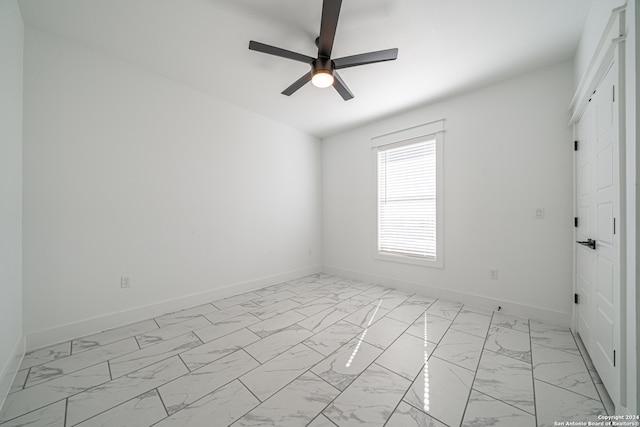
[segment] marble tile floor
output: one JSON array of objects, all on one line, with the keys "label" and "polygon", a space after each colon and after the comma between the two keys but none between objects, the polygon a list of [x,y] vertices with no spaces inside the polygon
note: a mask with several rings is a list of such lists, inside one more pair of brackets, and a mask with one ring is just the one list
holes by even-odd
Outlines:
[{"label": "marble tile floor", "polygon": [[609,411],[601,399],[603,388],[592,365],[568,329],[450,301],[405,293],[388,287],[324,274],[318,274],[253,291],[27,353],[0,414],[0,427],[33,426],[69,427],[74,426],[357,426],[553,426],[555,421],[590,421]]}]

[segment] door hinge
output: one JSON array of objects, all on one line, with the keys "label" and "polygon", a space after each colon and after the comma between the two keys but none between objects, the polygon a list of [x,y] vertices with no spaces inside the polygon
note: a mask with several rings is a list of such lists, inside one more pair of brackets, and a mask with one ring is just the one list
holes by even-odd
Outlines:
[{"label": "door hinge", "polygon": [[576,229],[579,225],[579,221],[578,217],[574,217],[574,227],[576,227]]},{"label": "door hinge", "polygon": [[580,141],[576,140],[574,142],[574,151],[578,151],[579,149],[579,142]]},{"label": "door hinge", "polygon": [[613,218],[613,233],[615,236],[616,232],[616,218]]},{"label": "door hinge", "polygon": [[579,297],[578,293],[574,293],[574,304],[579,304]]},{"label": "door hinge", "polygon": [[612,88],[612,102],[615,102],[615,85],[613,85]]},{"label": "door hinge", "polygon": [[615,368],[616,364],[616,350],[613,350],[613,365]]}]

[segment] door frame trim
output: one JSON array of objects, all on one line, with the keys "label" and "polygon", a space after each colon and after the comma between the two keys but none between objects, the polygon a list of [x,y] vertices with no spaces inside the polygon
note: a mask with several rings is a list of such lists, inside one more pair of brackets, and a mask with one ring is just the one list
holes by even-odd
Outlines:
[{"label": "door frame trim", "polygon": [[[603,33],[587,67],[581,78],[570,104],[569,109],[572,114],[569,124],[573,125],[580,119],[593,92],[603,77],[611,62],[615,50],[620,50],[620,45],[626,38],[626,4],[612,10],[608,21]],[[621,52],[618,52],[624,55],[624,44]]]},{"label": "door frame trim", "polygon": [[[597,46],[575,92],[569,107],[572,115],[569,124],[573,129],[573,136],[575,141],[577,134],[576,125],[581,118],[594,91],[600,83],[613,62],[617,61],[618,71],[618,100],[618,140],[619,166],[618,171],[619,229],[619,282],[614,285],[618,288],[620,314],[618,318],[619,324],[617,341],[619,345],[618,352],[620,356],[619,367],[618,389],[611,395],[617,395],[615,406],[627,406],[627,343],[626,306],[623,302],[623,297],[626,293],[626,240],[625,236],[626,224],[626,206],[625,169],[626,161],[624,145],[626,140],[625,105],[625,50],[626,28],[626,4],[612,10],[609,19]],[[573,200],[574,216],[578,215],[576,209],[577,204],[576,159],[574,154],[573,159]],[[573,244],[573,293],[577,291],[577,248]],[[572,331],[577,331],[577,323],[576,306],[572,305]],[[578,231],[574,228],[573,236],[575,242]]]}]

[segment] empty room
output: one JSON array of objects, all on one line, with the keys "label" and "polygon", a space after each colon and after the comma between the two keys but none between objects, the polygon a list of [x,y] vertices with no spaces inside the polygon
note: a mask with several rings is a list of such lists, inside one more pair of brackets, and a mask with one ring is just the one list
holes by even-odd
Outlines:
[{"label": "empty room", "polygon": [[629,0],[0,0],[0,427],[336,426],[447,427],[640,426],[638,391],[639,364],[637,80],[639,3]]}]

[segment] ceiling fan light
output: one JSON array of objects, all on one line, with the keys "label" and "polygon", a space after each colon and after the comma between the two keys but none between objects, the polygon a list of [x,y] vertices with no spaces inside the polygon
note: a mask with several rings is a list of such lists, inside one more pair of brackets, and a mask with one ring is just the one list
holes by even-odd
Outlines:
[{"label": "ceiling fan light", "polygon": [[320,70],[315,73],[312,78],[312,84],[319,88],[326,88],[334,84],[334,78],[332,74],[328,71],[324,70]]}]

